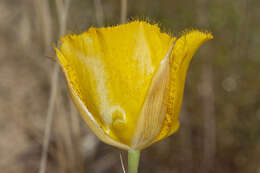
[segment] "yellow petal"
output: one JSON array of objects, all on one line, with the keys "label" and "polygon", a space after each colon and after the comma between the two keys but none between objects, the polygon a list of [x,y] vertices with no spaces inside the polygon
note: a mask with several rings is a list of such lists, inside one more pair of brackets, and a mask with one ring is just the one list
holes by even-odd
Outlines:
[{"label": "yellow petal", "polygon": [[[169,35],[161,33],[157,25],[153,25],[143,22],[135,21],[128,24],[105,28],[92,28],[87,32],[80,35],[71,35],[62,39],[63,43],[60,50],[57,50],[59,61],[64,70],[69,83],[77,96],[96,122],[102,129],[104,133],[114,140],[127,146],[131,146],[132,138],[136,129],[137,120],[141,111],[150,85],[155,72],[159,66],[160,62],[164,58],[172,43],[173,39]],[[82,114],[83,118],[88,121],[92,120],[88,114]]]},{"label": "yellow petal", "polygon": [[168,51],[154,75],[151,83],[141,112],[138,119],[135,134],[134,134],[131,147],[140,150],[152,144],[152,143],[159,133],[166,114],[167,108],[166,104],[164,104],[165,99],[167,99],[167,86],[169,85],[170,71],[170,59],[174,43]]},{"label": "yellow petal", "polygon": [[[125,150],[129,150],[130,148],[130,147],[119,142],[113,139],[105,133],[101,126],[100,126],[94,118],[92,114],[91,114],[83,103],[80,99],[75,91],[72,87],[71,83],[67,81],[68,82],[68,86],[70,90],[71,95],[80,113],[84,119],[90,129],[94,132],[96,136],[104,142],[111,145]],[[65,71],[65,76],[67,76],[66,72]]]},{"label": "yellow petal", "polygon": [[202,44],[206,41],[211,39],[214,37],[208,33],[203,33],[199,31],[195,30],[182,35],[177,41],[174,46],[170,63],[170,77],[169,94],[167,102],[167,111],[165,119],[160,133],[157,138],[154,142],[155,142],[174,133],[179,127],[179,122],[178,118],[180,111],[181,106],[186,75],[187,70],[192,57],[200,46]]}]

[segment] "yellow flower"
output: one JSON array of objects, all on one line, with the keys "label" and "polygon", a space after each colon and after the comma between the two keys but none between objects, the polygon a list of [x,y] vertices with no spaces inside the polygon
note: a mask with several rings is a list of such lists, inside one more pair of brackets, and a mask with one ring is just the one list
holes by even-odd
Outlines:
[{"label": "yellow flower", "polygon": [[172,134],[178,129],[179,125],[178,116],[180,112],[187,68],[193,55],[200,45],[204,42],[213,38],[211,34],[202,32],[195,30],[185,33],[178,39],[160,31],[159,26],[149,24],[143,21],[134,21],[132,22],[112,27],[100,28],[92,28],[80,35],[69,35],[61,39],[62,43],[60,49],[56,49],[56,53],[66,78],[69,90],[74,101],[84,120],[97,137],[106,143],[127,150],[131,149],[140,150]]}]

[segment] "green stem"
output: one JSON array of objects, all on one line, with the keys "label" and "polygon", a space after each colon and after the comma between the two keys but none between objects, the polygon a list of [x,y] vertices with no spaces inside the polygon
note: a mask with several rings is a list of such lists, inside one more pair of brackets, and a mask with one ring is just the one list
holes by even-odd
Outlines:
[{"label": "green stem", "polygon": [[138,173],[138,168],[140,156],[140,151],[132,150],[132,149],[128,151],[128,173]]}]

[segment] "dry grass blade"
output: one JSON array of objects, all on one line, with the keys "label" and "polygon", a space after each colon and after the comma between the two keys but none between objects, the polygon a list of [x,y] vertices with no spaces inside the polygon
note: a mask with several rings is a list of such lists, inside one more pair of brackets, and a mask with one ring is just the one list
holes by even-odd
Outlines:
[{"label": "dry grass blade", "polygon": [[96,18],[98,26],[103,26],[104,24],[104,16],[103,9],[102,5],[101,0],[94,0],[95,10],[96,14]]},{"label": "dry grass blade", "polygon": [[127,0],[121,0],[121,21],[122,25],[124,23],[126,23],[127,19]]},{"label": "dry grass blade", "polygon": [[122,153],[120,151],[120,160],[123,171],[123,173],[126,173],[125,167],[123,162]]},{"label": "dry grass blade", "polygon": [[53,29],[52,28],[52,23],[50,10],[49,3],[47,0],[35,0],[34,3],[36,14],[39,18],[40,25],[41,27],[39,28],[41,32],[42,36],[43,34],[44,48],[45,52],[50,50],[51,46],[52,38],[53,34],[52,33]]},{"label": "dry grass blade", "polygon": [[51,130],[53,119],[53,114],[56,97],[57,93],[58,81],[59,67],[55,65],[53,74],[51,84],[52,84],[51,89],[51,95],[49,101],[49,105],[47,114],[47,118],[46,123],[44,135],[44,140],[42,153],[40,166],[39,173],[45,173],[46,168],[47,156],[48,149],[51,132]]},{"label": "dry grass blade", "polygon": [[[54,69],[52,76],[51,87],[51,91],[50,96],[46,123],[44,135],[44,140],[42,153],[40,166],[39,173],[45,173],[46,169],[47,161],[47,156],[50,138],[51,133],[51,129],[53,121],[53,114],[55,106],[56,96],[57,98],[58,82],[59,68],[58,64],[55,64]],[[66,30],[66,21],[69,4],[69,2],[71,1],[67,0],[64,2],[61,0],[56,0],[57,9],[58,13],[59,22],[60,26],[59,36],[64,35]]]},{"label": "dry grass blade", "polygon": [[56,0],[56,4],[58,17],[59,25],[60,26],[59,29],[60,29],[59,32],[59,37],[63,36],[64,35],[66,31],[67,19],[68,10],[69,8],[70,0]]}]

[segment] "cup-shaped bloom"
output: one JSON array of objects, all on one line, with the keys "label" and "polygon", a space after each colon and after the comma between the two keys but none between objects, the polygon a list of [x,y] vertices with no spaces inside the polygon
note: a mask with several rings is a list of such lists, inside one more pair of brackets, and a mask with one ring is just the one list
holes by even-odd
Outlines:
[{"label": "cup-shaped bloom", "polygon": [[56,53],[58,57],[58,61],[64,72],[71,95],[77,107],[86,123],[99,139],[106,143],[126,150],[131,149],[140,150],[172,134],[178,129],[179,125],[178,116],[180,112],[187,69],[193,55],[202,43],[212,38],[211,34],[194,30],[185,33],[178,39],[160,31],[159,26],[149,24],[143,21],[135,21],[113,27],[97,28],[91,28],[86,32],[79,35],[69,35],[61,38],[62,42],[60,49],[56,49]]}]

